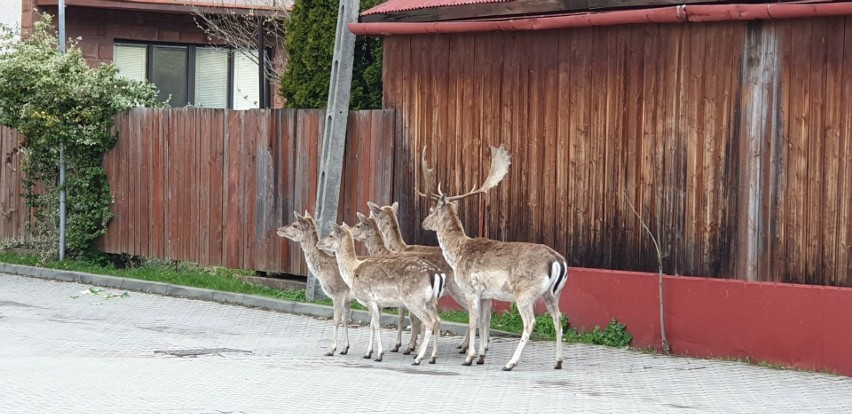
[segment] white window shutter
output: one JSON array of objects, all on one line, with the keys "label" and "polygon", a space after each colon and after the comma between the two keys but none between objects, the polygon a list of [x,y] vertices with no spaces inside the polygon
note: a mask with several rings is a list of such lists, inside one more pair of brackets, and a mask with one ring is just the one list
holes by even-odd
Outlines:
[{"label": "white window shutter", "polygon": [[128,79],[142,81],[146,80],[147,47],[145,45],[127,44],[115,44],[114,49],[113,62],[117,69],[120,76]]},{"label": "white window shutter", "polygon": [[239,49],[234,52],[234,73],[233,96],[233,109],[245,109],[258,108],[260,101],[260,93],[259,70],[257,62],[258,51],[254,50],[244,49]]},{"label": "white window shutter", "polygon": [[195,106],[210,108],[227,108],[228,102],[228,51],[224,49],[211,48],[207,47],[197,47],[196,52],[195,77]]}]

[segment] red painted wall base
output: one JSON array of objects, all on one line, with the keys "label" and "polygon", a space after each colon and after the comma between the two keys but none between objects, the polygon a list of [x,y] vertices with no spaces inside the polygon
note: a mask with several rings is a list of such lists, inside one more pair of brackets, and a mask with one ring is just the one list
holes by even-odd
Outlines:
[{"label": "red painted wall base", "polygon": [[[667,333],[674,354],[701,357],[721,357],[748,358],[797,368],[819,370],[852,376],[852,288],[844,288],[676,276],[664,276],[664,287]],[[595,325],[606,326],[613,317],[626,325],[633,338],[631,346],[661,348],[658,299],[658,278],[657,274],[580,268],[572,268],[560,302],[560,309],[569,316],[571,326],[583,330],[592,329]],[[460,309],[451,299],[445,298],[439,304],[446,309]],[[506,310],[509,304],[495,303],[495,309]]]}]

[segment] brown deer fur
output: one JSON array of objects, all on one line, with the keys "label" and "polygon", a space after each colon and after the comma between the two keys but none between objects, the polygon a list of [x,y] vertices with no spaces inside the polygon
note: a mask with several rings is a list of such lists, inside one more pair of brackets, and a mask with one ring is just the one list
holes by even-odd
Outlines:
[{"label": "brown deer fur", "polygon": [[[364,243],[370,256],[375,257],[384,257],[394,254],[386,248],[374,221],[357,212],[359,223],[351,228],[353,239]],[[410,340],[403,353],[404,355],[408,355],[416,349],[416,340],[422,326],[421,322],[415,315],[410,313],[411,327],[411,331]],[[400,307],[398,312],[396,345],[391,350],[391,352],[397,352],[401,346],[402,334],[405,313],[404,308]]]},{"label": "brown deer fur", "polygon": [[426,326],[426,332],[414,365],[419,365],[425,353],[431,335],[435,335],[430,364],[436,361],[440,322],[436,307],[436,302],[442,291],[447,277],[438,268],[427,261],[413,256],[372,257],[359,260],[356,256],[351,231],[346,225],[340,226],[332,223],[332,230],[327,237],[319,241],[316,247],[334,253],[342,276],[355,298],[366,305],[371,315],[371,334],[367,352],[363,358],[370,358],[372,354],[374,336],[378,343],[378,353],[377,362],[383,359],[383,350],[380,332],[380,307],[404,306],[417,316]]},{"label": "brown deer fur", "polygon": [[341,277],[336,259],[332,256],[318,249],[316,245],[319,240],[315,222],[306,211],[304,218],[294,211],[295,221],[288,225],[278,228],[277,234],[281,237],[300,243],[303,252],[310,271],[314,274],[320,283],[324,293],[332,299],[334,312],[333,317],[334,324],[331,349],[325,354],[330,357],[335,353],[339,326],[343,324],[344,338],[344,349],[339,353],[347,355],[349,348],[348,325],[351,307],[352,296],[349,288]]},{"label": "brown deer fur", "polygon": [[[387,249],[396,252],[405,252],[419,255],[442,267],[447,275],[447,286],[445,290],[458,304],[467,309],[464,293],[455,281],[453,269],[444,258],[441,248],[436,246],[407,245],[402,237],[397,214],[398,203],[381,207],[369,201],[368,206],[371,211],[369,219],[374,220],[380,232],[381,238]],[[485,338],[484,342],[487,350],[490,333],[489,329],[491,318],[491,299],[484,299],[481,305],[480,335]],[[466,353],[469,343],[469,332],[466,332],[461,344],[456,348],[461,349],[460,353]]]},{"label": "brown deer fur", "polygon": [[[423,222],[423,229],[435,231],[445,258],[455,271],[455,280],[464,292],[470,314],[469,335],[475,339],[475,324],[480,314],[479,303],[484,298],[515,302],[524,323],[524,331],[514,354],[503,370],[511,370],[517,365],[520,355],[533,330],[535,319],[533,305],[538,298],[542,299],[552,317],[556,331],[556,370],[562,367],[562,328],[558,302],[561,291],[567,279],[567,263],[561,255],[545,245],[519,242],[503,242],[482,238],[471,238],[466,235],[458,215],[456,203],[442,197]],[[475,343],[471,341],[465,365],[470,365],[475,355]],[[478,364],[484,360],[484,345],[481,340]]]}]

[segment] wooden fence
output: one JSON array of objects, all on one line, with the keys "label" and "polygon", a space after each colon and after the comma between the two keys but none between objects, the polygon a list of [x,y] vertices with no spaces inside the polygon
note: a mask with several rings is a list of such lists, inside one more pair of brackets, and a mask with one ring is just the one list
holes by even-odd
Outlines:
[{"label": "wooden fence", "polygon": [[[117,117],[116,127],[120,135],[119,143],[104,159],[115,197],[114,217],[101,244],[103,251],[169,259],[186,260],[203,264],[297,274],[308,273],[299,246],[277,236],[275,232],[278,227],[293,220],[293,211],[314,211],[324,112],[319,110],[262,110],[236,111],[205,109],[137,109]],[[391,189],[394,119],[390,110],[350,112],[345,164],[339,211],[342,219],[353,222],[356,211],[366,211],[367,200],[388,201],[392,199]]]},{"label": "wooden fence", "polygon": [[[657,271],[657,253],[628,204],[629,199],[661,242],[665,273],[852,286],[852,29],[852,17],[830,18],[700,24],[652,24],[540,31],[391,36],[384,38],[385,107],[397,110],[396,188],[410,189],[417,181],[420,150],[426,144],[445,188],[461,193],[480,181],[488,170],[487,145],[506,144],[514,158],[507,180],[484,198],[463,200],[460,211],[468,233],[499,239],[544,242],[566,255],[572,265],[600,268]],[[401,224],[408,239],[433,244],[434,235],[419,228],[427,206],[409,191],[398,193],[402,215],[412,217]]]},{"label": "wooden fence", "polygon": [[0,242],[5,241],[18,240],[23,241],[28,239],[27,223],[30,217],[30,210],[26,205],[23,197],[24,191],[22,183],[22,176],[20,168],[21,155],[17,150],[21,137],[15,130],[0,126]]}]

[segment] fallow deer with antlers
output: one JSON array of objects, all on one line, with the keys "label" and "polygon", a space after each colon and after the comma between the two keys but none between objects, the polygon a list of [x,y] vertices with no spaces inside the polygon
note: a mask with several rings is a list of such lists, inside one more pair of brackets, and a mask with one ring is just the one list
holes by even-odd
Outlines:
[{"label": "fallow deer with antlers", "polygon": [[413,365],[419,365],[424,357],[431,334],[435,336],[431,357],[429,363],[435,363],[436,359],[440,324],[436,303],[445,285],[446,277],[437,267],[422,259],[414,256],[372,257],[361,259],[356,258],[354,243],[349,227],[345,223],[341,226],[332,223],[332,230],[328,236],[318,242],[317,247],[335,255],[341,275],[356,299],[366,305],[371,315],[371,330],[368,349],[364,357],[368,359],[372,356],[374,337],[378,343],[378,356],[375,361],[381,361],[383,357],[383,349],[380,332],[380,307],[404,306],[425,324],[426,330],[424,339]]},{"label": "fallow deer with antlers", "polygon": [[[420,255],[445,269],[447,276],[447,286],[445,290],[458,304],[467,310],[467,306],[464,295],[455,280],[453,269],[446,261],[439,246],[407,245],[402,237],[397,216],[398,206],[396,202],[389,206],[380,207],[372,202],[367,202],[371,212],[368,220],[373,220],[378,228],[383,245],[389,250],[394,252]],[[489,329],[491,318],[491,299],[483,299],[481,306],[481,317],[480,326],[485,327],[479,332],[484,338],[487,350],[490,333]],[[466,353],[469,345],[469,332],[466,332],[462,342],[457,348],[461,349],[460,353]],[[427,184],[427,189],[431,187]]]},{"label": "fallow deer with antlers", "polygon": [[319,240],[317,229],[314,221],[307,211],[303,217],[294,211],[295,221],[288,225],[278,228],[277,234],[281,237],[300,243],[309,269],[316,277],[319,282],[324,293],[332,299],[333,305],[333,321],[334,325],[332,339],[332,344],[329,351],[324,355],[329,356],[335,355],[338,335],[338,328],[342,323],[344,334],[344,348],[339,354],[347,354],[350,347],[348,333],[348,323],[353,297],[348,286],[341,277],[337,263],[334,257],[318,249],[316,245]]},{"label": "fallow deer with antlers", "polygon": [[[549,247],[541,244],[521,242],[504,242],[481,238],[468,237],[459,218],[457,201],[467,197],[485,193],[499,183],[508,171],[511,161],[509,155],[502,146],[498,149],[491,147],[492,161],[488,177],[483,184],[467,193],[455,196],[448,196],[442,193],[439,185],[437,194],[431,195],[437,202],[421,225],[426,230],[435,231],[444,256],[455,272],[455,279],[464,292],[469,312],[469,334],[472,338],[464,365],[471,365],[475,354],[475,322],[479,320],[481,300],[485,298],[515,302],[524,323],[524,329],[518,345],[510,361],[502,369],[506,371],[512,370],[518,363],[521,354],[533,330],[535,322],[534,304],[537,299],[541,298],[552,318],[556,333],[556,369],[562,369],[562,329],[559,302],[560,293],[567,280],[568,268],[564,257]],[[482,364],[485,358],[484,345],[481,337],[478,364]]]}]

